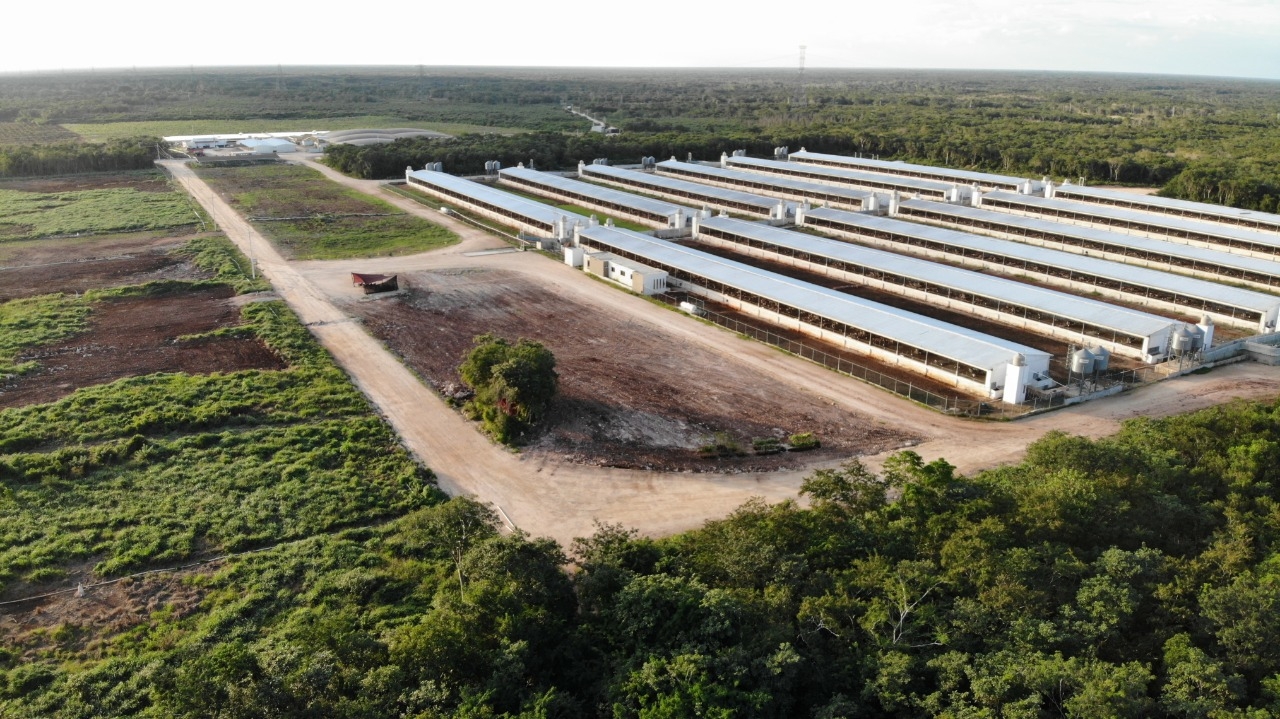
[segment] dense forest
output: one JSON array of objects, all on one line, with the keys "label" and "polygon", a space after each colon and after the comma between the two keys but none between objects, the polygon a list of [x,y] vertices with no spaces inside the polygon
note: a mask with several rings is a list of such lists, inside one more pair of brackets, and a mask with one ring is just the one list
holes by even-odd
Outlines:
[{"label": "dense forest", "polygon": [[750,503],[694,532],[655,541],[606,524],[568,551],[547,540],[500,532],[494,511],[464,497],[433,505],[388,524],[323,536],[237,560],[216,574],[188,580],[205,595],[200,610],[186,615],[162,612],[131,631],[86,644],[85,629],[64,631],[44,654],[5,650],[0,678],[0,716],[11,717],[713,717],[1264,717],[1280,710],[1280,405],[1239,403],[1186,416],[1129,422],[1117,437],[1096,441],[1053,433],[1032,445],[1024,463],[965,478],[943,460],[926,463],[909,451],[891,458],[878,478],[855,463],[810,475],[802,490],[812,505]]},{"label": "dense forest", "polygon": [[37,145],[0,146],[0,177],[37,176],[152,169],[163,141],[156,137],[136,137],[125,140],[115,140],[104,143],[64,143]]},{"label": "dense forest", "polygon": [[[445,161],[450,173],[478,172],[486,160],[529,161],[546,168],[566,168],[601,156],[632,163],[644,155],[714,158],[727,149],[766,154],[777,146],[876,156],[1027,176],[1163,187],[1167,195],[1275,212],[1280,197],[1280,83],[1272,81],[1161,76],[1011,72],[808,69],[801,80],[793,70],[607,70],[487,68],[207,68],[0,76],[0,122],[16,127],[154,120],[308,119],[374,115],[401,118],[406,124],[444,122],[525,129],[537,135],[462,137],[441,142],[403,141],[388,147],[345,147],[333,152],[334,166],[362,177],[391,177],[430,161]],[[582,108],[622,129],[619,139],[582,137],[589,123],[563,110],[566,104]]]}]

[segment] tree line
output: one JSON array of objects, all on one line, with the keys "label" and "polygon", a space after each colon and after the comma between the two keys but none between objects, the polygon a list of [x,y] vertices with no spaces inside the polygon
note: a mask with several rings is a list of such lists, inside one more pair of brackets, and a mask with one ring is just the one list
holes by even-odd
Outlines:
[{"label": "tree line", "polygon": [[159,148],[166,146],[162,139],[155,137],[136,137],[109,141],[104,143],[65,143],[46,145],[30,145],[0,146],[0,177],[15,177],[74,174],[79,173],[149,169],[153,167]]}]

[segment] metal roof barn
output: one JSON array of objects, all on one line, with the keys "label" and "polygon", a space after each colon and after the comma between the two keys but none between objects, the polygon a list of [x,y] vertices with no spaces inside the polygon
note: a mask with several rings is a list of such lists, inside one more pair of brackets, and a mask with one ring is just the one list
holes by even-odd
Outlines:
[{"label": "metal roof barn", "polygon": [[725,188],[708,185],[651,173],[617,168],[606,165],[593,165],[579,164],[579,173],[583,178],[619,185],[654,194],[693,201],[714,209],[766,217],[778,216],[780,205],[785,210],[785,201]]},{"label": "metal roof barn", "polygon": [[588,218],[476,182],[440,172],[423,170],[406,172],[406,180],[409,186],[448,201],[454,201],[471,210],[508,224],[514,222],[520,229],[545,237],[564,239],[569,237],[575,224],[584,226],[588,224]]},{"label": "metal roof barn", "polygon": [[[596,226],[579,231],[580,245],[608,252],[668,271],[673,282],[716,300],[745,303],[774,314],[774,321],[787,323],[805,331],[858,348],[861,352],[899,363],[921,373],[990,397],[1009,384],[1015,392],[1004,397],[1020,401],[1033,375],[1048,374],[1049,353],[924,316],[807,283],[634,232]],[[1008,382],[1009,376],[1020,378],[1020,382]]]},{"label": "metal roof barn", "polygon": [[800,179],[678,161],[673,159],[656,163],[656,171],[663,175],[672,175],[708,185],[751,190],[766,195],[794,201],[808,201],[812,204],[822,204],[857,211],[875,211],[879,205],[875,192],[843,186],[820,183]]},{"label": "metal roof barn", "polygon": [[569,178],[554,174],[523,168],[506,168],[499,171],[499,181],[524,190],[585,206],[604,212],[611,212],[659,228],[682,228],[697,211],[691,208]]},{"label": "metal roof barn", "polygon": [[1103,230],[1088,226],[1061,223],[1034,216],[998,212],[959,205],[917,200],[904,200],[899,203],[896,216],[920,222],[926,222],[973,230],[1003,238],[1080,254],[1102,257],[1124,263],[1177,271],[1204,279],[1247,284],[1266,291],[1280,291],[1280,262],[1246,256],[1200,246]]},{"label": "metal roof barn", "polygon": [[1044,282],[1087,292],[1098,292],[1154,307],[1167,307],[1194,314],[1207,314],[1216,320],[1260,328],[1275,320],[1277,309],[1276,298],[1266,294],[1151,269],[928,225],[822,208],[805,211],[797,222],[817,228],[832,231],[898,251],[924,256],[939,257],[971,266],[991,269],[1007,274],[1024,274]]},{"label": "metal roof barn", "polygon": [[942,201],[952,201],[959,197],[968,198],[971,188],[958,186],[953,184],[912,178],[899,178],[883,174],[816,165],[741,157],[725,157],[725,167],[742,170],[796,178],[826,184],[855,187],[875,191],[911,194]]},{"label": "metal roof barn", "polygon": [[694,238],[753,255],[753,249],[786,263],[930,302],[942,307],[956,307],[1003,324],[1032,329],[1037,333],[1079,343],[1102,344],[1111,351],[1139,358],[1148,355],[1147,348],[1167,346],[1170,333],[1184,322],[1087,298],[904,255],[721,216],[696,222]]},{"label": "metal roof barn", "polygon": [[1003,212],[1030,214],[1065,222],[1080,223],[1128,233],[1177,241],[1280,261],[1280,235],[1253,231],[1166,215],[1160,215],[1117,207],[1085,203],[1072,200],[1051,199],[999,191],[981,195],[980,207]]},{"label": "metal roof barn", "polygon": [[1172,215],[1194,220],[1220,223],[1259,231],[1280,233],[1280,215],[1213,204],[1125,192],[1107,188],[1065,184],[1051,188],[1051,197],[1119,207],[1146,212]]},{"label": "metal roof barn", "polygon": [[984,189],[1000,189],[1012,191],[1037,190],[1043,186],[1041,182],[1010,176],[894,161],[860,158],[831,154],[808,152],[802,148],[799,152],[789,154],[788,160],[793,162],[854,169],[952,183],[975,184]]}]

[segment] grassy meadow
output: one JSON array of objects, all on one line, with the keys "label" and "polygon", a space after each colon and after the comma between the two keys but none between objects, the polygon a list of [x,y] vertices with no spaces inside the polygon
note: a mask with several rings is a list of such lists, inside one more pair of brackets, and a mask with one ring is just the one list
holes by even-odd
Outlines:
[{"label": "grassy meadow", "polygon": [[295,165],[273,164],[244,167],[211,167],[198,169],[200,176],[258,226],[287,255],[300,260],[403,255],[437,249],[457,242],[458,238],[452,231],[408,214],[385,202],[331,181],[315,170]]}]

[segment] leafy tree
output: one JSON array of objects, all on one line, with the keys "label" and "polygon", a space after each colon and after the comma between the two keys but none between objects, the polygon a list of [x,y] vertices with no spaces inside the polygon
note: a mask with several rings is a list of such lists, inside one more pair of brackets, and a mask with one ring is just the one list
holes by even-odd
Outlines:
[{"label": "leafy tree", "polygon": [[458,369],[461,379],[476,392],[468,407],[469,411],[481,420],[485,428],[500,442],[511,443],[539,421],[551,403],[558,386],[554,355],[540,343],[525,338],[513,343],[486,333],[475,338],[475,346]]}]

